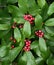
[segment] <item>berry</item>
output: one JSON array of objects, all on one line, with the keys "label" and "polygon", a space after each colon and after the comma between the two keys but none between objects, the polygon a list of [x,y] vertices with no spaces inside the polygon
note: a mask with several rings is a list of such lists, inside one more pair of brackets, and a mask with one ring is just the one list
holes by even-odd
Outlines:
[{"label": "berry", "polygon": [[28,15],[29,18],[32,18],[32,15]]},{"label": "berry", "polygon": [[33,18],[31,18],[31,21],[36,20]]},{"label": "berry", "polygon": [[16,39],[14,39],[13,42],[16,43]]},{"label": "berry", "polygon": [[27,49],[26,45],[23,49],[25,52]]},{"label": "berry", "polygon": [[30,20],[30,24],[33,24],[35,22],[31,21]]},{"label": "berry", "polygon": [[11,35],[10,40],[13,40],[13,37]]},{"label": "berry", "polygon": [[25,50],[28,51],[30,51],[30,49]]},{"label": "berry", "polygon": [[40,30],[34,33],[39,37],[43,37],[44,35],[44,33]]},{"label": "berry", "polygon": [[24,42],[26,43],[26,45],[30,43],[28,41]]},{"label": "berry", "polygon": [[42,31],[40,30],[37,32],[42,33]]},{"label": "berry", "polygon": [[14,46],[14,45],[12,45],[11,47],[13,50]]},{"label": "berry", "polygon": [[16,24],[18,23],[14,22],[12,26],[13,29],[16,28]]},{"label": "berry", "polygon": [[31,44],[31,43],[30,39],[28,42]]},{"label": "berry", "polygon": [[27,47],[26,45],[23,49],[25,51],[30,51],[30,46]]},{"label": "berry", "polygon": [[21,24],[20,23],[19,28],[23,28],[23,24]]},{"label": "berry", "polygon": [[26,47],[30,46],[30,43],[25,45],[28,46]]},{"label": "berry", "polygon": [[12,25],[13,30],[15,28],[17,27],[14,25]]}]

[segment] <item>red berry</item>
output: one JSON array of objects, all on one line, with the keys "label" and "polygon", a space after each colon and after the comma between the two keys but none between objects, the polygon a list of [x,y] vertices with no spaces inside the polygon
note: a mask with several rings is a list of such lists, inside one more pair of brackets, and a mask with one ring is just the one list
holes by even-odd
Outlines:
[{"label": "red berry", "polygon": [[44,35],[43,31],[41,34]]},{"label": "red berry", "polygon": [[27,41],[24,43],[29,44],[29,42]]},{"label": "red berry", "polygon": [[30,19],[27,21],[32,22],[32,20]]},{"label": "red berry", "polygon": [[30,39],[28,42],[31,44],[31,43]]},{"label": "red berry", "polygon": [[12,26],[13,29],[16,28],[16,24],[18,23],[14,22]]},{"label": "red berry", "polygon": [[16,39],[14,39],[13,42],[16,43]]},{"label": "red berry", "polygon": [[22,28],[21,24],[19,27],[20,28]]},{"label": "red berry", "polygon": [[40,37],[42,37],[42,35],[37,35]]},{"label": "red berry", "polygon": [[31,21],[30,20],[30,24],[33,24],[35,22]]},{"label": "red berry", "polygon": [[22,49],[25,51],[30,51],[30,47],[26,47],[26,46]]},{"label": "red berry", "polygon": [[26,45],[23,49],[25,52],[27,49]]},{"label": "red berry", "polygon": [[13,29],[17,27],[13,25],[12,26]]},{"label": "red berry", "polygon": [[30,46],[30,43],[25,45],[28,46],[26,47]]},{"label": "red berry", "polygon": [[11,35],[10,40],[13,40],[13,37]]},{"label": "red berry", "polygon": [[37,32],[42,33],[42,31],[40,30]]},{"label": "red berry", "polygon": [[32,20],[35,20],[35,18],[32,18]]},{"label": "red berry", "polygon": [[26,44],[28,44],[32,42],[29,40],[24,40]]},{"label": "red berry", "polygon": [[38,37],[38,32],[36,32],[35,33]]},{"label": "red berry", "polygon": [[30,46],[28,46],[27,49],[27,51],[30,51]]},{"label": "red berry", "polygon": [[28,49],[30,49],[30,46],[28,46]]},{"label": "red berry", "polygon": [[25,50],[28,51],[30,51],[30,49]]},{"label": "red berry", "polygon": [[32,18],[32,15],[28,15],[28,17]]},{"label": "red berry", "polygon": [[12,45],[11,47],[13,50],[14,46],[14,45]]},{"label": "red berry", "polygon": [[24,19],[27,20],[27,15],[24,15]]},{"label": "red berry", "polygon": [[19,28],[23,28],[23,25],[19,25]]},{"label": "red berry", "polygon": [[31,21],[34,21],[34,18],[32,16]]}]

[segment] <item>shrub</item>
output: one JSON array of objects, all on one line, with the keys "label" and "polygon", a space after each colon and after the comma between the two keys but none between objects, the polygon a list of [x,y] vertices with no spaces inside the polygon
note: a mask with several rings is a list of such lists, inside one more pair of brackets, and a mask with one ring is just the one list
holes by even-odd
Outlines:
[{"label": "shrub", "polygon": [[4,1],[2,0],[0,6],[0,65],[54,65],[54,3],[53,1],[50,5],[44,0],[35,0],[37,1],[33,0],[8,0]]}]

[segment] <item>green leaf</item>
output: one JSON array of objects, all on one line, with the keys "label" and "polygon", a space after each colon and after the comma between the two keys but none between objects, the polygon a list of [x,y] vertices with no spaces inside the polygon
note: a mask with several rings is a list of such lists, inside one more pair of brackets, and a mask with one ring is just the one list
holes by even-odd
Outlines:
[{"label": "green leaf", "polygon": [[49,6],[48,13],[49,16],[53,14],[54,12],[54,2]]},{"label": "green leaf", "polygon": [[39,45],[35,50],[34,48],[34,52],[35,52],[37,56],[42,57],[41,54],[39,47]]},{"label": "green leaf", "polygon": [[[11,19],[11,17],[1,15],[4,16],[0,18],[0,24],[5,24],[10,25]],[[5,14],[4,13],[4,15],[5,15]]]},{"label": "green leaf", "polygon": [[31,52],[26,52],[27,60],[27,65],[36,65],[35,59]]},{"label": "green leaf", "polygon": [[23,32],[26,38],[30,37],[31,33],[31,27],[29,22],[27,21],[26,21],[23,28]]},{"label": "green leaf", "polygon": [[10,31],[8,30],[0,30],[0,35],[1,33],[0,38],[3,38],[1,37],[6,36],[6,34]]},{"label": "green leaf", "polygon": [[28,10],[30,14],[34,16],[35,15],[38,13],[40,13],[40,11],[39,7],[36,3],[35,0],[29,0],[27,4],[28,6]]},{"label": "green leaf", "polygon": [[46,26],[54,26],[54,18],[50,18],[52,19],[48,19],[45,23]]},{"label": "green leaf", "polygon": [[9,12],[14,16],[12,17],[22,17],[23,15],[22,10],[20,10],[17,6],[11,5],[9,5],[8,8]]},{"label": "green leaf", "polygon": [[46,4],[46,1],[44,0],[37,0],[38,4],[41,8],[45,6],[44,5]]},{"label": "green leaf", "polygon": [[14,18],[13,20],[15,21],[19,24],[21,24],[25,23],[25,20],[22,18]]},{"label": "green leaf", "polygon": [[38,41],[34,41],[33,43],[32,41],[31,48],[32,49],[34,49],[38,47]]},{"label": "green leaf", "polygon": [[11,65],[11,63],[10,62],[5,60],[5,61],[2,62],[2,65]]},{"label": "green leaf", "polygon": [[44,21],[45,20],[48,18],[47,10],[48,12],[48,5],[47,2],[41,10],[41,15]]},{"label": "green leaf", "polygon": [[45,29],[47,32],[48,33],[51,35],[54,35],[54,28],[52,27],[45,27]]},{"label": "green leaf", "polygon": [[[8,13],[7,9],[4,9],[0,8],[0,19],[3,18],[7,18],[6,19],[10,17],[9,13]],[[2,20],[3,20],[4,19],[2,19]]]},{"label": "green leaf", "polygon": [[47,33],[43,36],[46,38],[46,39],[54,41],[54,37]]},{"label": "green leaf", "polygon": [[47,65],[54,65],[54,56],[50,56],[47,61]]},{"label": "green leaf", "polygon": [[18,2],[18,0],[7,0],[7,3],[14,3]]},{"label": "green leaf", "polygon": [[42,57],[45,59],[47,59],[49,56],[50,52],[46,45],[46,43],[44,39],[43,38],[39,38],[39,48],[41,52]]},{"label": "green leaf", "polygon": [[5,61],[13,62],[14,60],[18,55],[22,49],[24,45],[23,41],[22,43],[21,41],[19,46],[14,48],[15,49],[10,49],[8,54],[4,57],[2,59],[3,61],[7,60]]},{"label": "green leaf", "polygon": [[33,43],[32,41],[31,48],[33,51],[34,49],[34,53],[35,52],[37,56],[41,57],[41,53],[39,49],[39,42],[38,41],[34,41]]},{"label": "green leaf", "polygon": [[29,0],[18,0],[18,4],[21,11],[22,10],[23,13],[26,13],[28,8],[27,7],[27,1]]},{"label": "green leaf", "polygon": [[43,38],[39,38],[39,46],[41,51],[43,52],[47,51],[47,48],[45,40]]},{"label": "green leaf", "polygon": [[8,60],[12,62],[18,55],[22,49],[24,45],[25,44],[21,42],[20,44],[22,44],[18,47],[13,48],[15,49],[10,50],[8,55],[7,58],[10,59]]},{"label": "green leaf", "polygon": [[27,58],[25,53],[24,52],[23,56],[20,57],[18,63],[18,65],[23,65],[21,64],[26,65],[27,65]]},{"label": "green leaf", "polygon": [[0,0],[1,1],[1,5],[4,6],[6,6],[7,0],[6,1],[4,0]]},{"label": "green leaf", "polygon": [[35,59],[31,52],[29,51],[30,52],[25,52],[24,54],[19,60],[18,64],[20,65],[24,64],[22,65],[36,65]]},{"label": "green leaf", "polygon": [[41,29],[42,27],[42,23],[43,21],[41,16],[39,15],[38,14],[35,18],[35,25],[37,29]]},{"label": "green leaf", "polygon": [[19,29],[17,28],[15,28],[14,31],[14,37],[17,41],[17,42],[21,41],[21,34]]},{"label": "green leaf", "polygon": [[7,30],[11,27],[10,26],[9,24],[0,24],[0,30]]},{"label": "green leaf", "polygon": [[4,57],[7,53],[7,47],[5,46],[1,46],[0,49],[0,57]]},{"label": "green leaf", "polygon": [[11,50],[10,51],[8,55],[8,59],[9,58],[11,62],[15,59],[20,52],[22,48],[21,47],[17,47]]},{"label": "green leaf", "polygon": [[37,59],[36,57],[36,61],[37,65],[44,65],[44,61],[42,57],[38,57]]},{"label": "green leaf", "polygon": [[49,46],[54,47],[54,41],[47,41],[48,45]]}]

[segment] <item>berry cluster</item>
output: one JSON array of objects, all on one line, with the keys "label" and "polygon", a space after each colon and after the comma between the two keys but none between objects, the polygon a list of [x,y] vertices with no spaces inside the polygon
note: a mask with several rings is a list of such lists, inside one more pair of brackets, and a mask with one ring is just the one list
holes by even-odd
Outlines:
[{"label": "berry cluster", "polygon": [[43,37],[44,35],[44,33],[40,30],[36,32],[35,31],[35,35],[37,35],[39,37]]},{"label": "berry cluster", "polygon": [[[10,40],[13,41],[15,43],[16,43],[16,39],[14,39],[11,35]],[[14,45],[12,45],[11,48],[14,48]]]},{"label": "berry cluster", "polygon": [[24,15],[24,19],[30,22],[30,24],[33,24],[34,18],[35,17],[32,17],[32,15],[27,14],[29,15]]},{"label": "berry cluster", "polygon": [[11,28],[13,28],[13,29],[17,27],[19,28],[23,28],[23,24],[18,24],[15,22],[14,22]]},{"label": "berry cluster", "polygon": [[24,51],[30,51],[30,47],[31,41],[29,40],[25,40],[25,44],[26,44],[24,48]]}]

